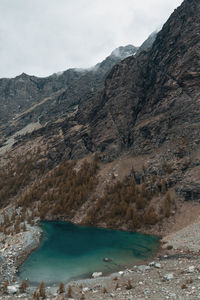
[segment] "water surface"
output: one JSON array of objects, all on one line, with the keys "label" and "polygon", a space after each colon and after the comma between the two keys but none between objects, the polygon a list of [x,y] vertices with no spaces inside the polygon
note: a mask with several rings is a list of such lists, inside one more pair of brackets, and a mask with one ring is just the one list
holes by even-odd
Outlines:
[{"label": "water surface", "polygon": [[[91,276],[93,272],[100,271],[104,273],[110,273],[121,269],[127,266],[149,258],[154,254],[158,245],[158,237],[136,233],[82,226],[78,226],[70,223],[62,222],[42,222],[41,225],[44,232],[43,238],[40,247],[31,254],[20,268],[19,273],[21,280],[27,279],[32,283],[40,283],[43,279],[47,284],[57,283],[61,281],[66,282],[75,278],[82,278]],[[111,258],[112,262],[104,262],[105,257]]]}]

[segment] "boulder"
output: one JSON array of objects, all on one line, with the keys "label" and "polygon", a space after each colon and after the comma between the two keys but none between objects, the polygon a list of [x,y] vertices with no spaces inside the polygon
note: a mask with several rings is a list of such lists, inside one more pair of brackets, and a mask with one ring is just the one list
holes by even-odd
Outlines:
[{"label": "boulder", "polygon": [[97,278],[101,276],[102,276],[102,272],[94,272],[92,275],[93,278]]},{"label": "boulder", "polygon": [[174,277],[175,276],[171,273],[164,275],[164,279],[167,280],[172,280]]},{"label": "boulder", "polygon": [[151,266],[152,268],[152,266],[156,268],[161,268],[161,264],[160,263],[156,263],[155,261],[152,262],[148,265]]},{"label": "boulder", "polygon": [[154,267],[157,268],[161,268],[161,264],[159,263],[155,263]]},{"label": "boulder", "polygon": [[8,286],[7,290],[8,288],[8,294],[16,294],[19,290],[19,286],[17,285],[11,285],[13,286]]},{"label": "boulder", "polygon": [[139,267],[138,265],[138,270],[142,272],[144,272],[150,269],[150,267],[145,265],[140,265]]},{"label": "boulder", "polygon": [[111,259],[107,257],[106,257],[102,260],[105,262],[111,262],[113,260]]},{"label": "boulder", "polygon": [[195,266],[189,266],[188,270],[186,271],[189,273],[193,273],[195,270]]}]

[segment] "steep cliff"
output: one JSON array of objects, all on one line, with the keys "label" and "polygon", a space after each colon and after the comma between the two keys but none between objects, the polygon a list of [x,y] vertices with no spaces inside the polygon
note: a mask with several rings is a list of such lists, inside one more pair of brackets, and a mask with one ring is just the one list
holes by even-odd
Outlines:
[{"label": "steep cliff", "polygon": [[[138,57],[130,57],[115,66],[106,79],[104,91],[100,97],[93,100],[94,108],[90,110],[89,116],[86,115],[84,119],[89,123],[90,131],[89,135],[94,145],[94,149],[99,150],[105,147],[108,151],[114,147],[119,153],[123,149],[132,148],[135,153],[145,153],[163,145],[163,143],[180,139],[186,137],[191,148],[198,142],[199,124],[199,96],[200,92],[199,83],[199,54],[200,40],[199,35],[200,27],[200,23],[198,15],[200,6],[199,1],[184,1],[181,7],[174,12],[161,31],[157,36],[152,48],[146,52],[142,52]],[[82,120],[82,110],[80,106],[78,117],[80,124]]]}]

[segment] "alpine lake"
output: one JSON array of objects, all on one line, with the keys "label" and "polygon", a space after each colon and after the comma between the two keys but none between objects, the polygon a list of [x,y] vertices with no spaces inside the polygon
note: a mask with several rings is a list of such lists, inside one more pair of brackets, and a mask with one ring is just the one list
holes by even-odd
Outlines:
[{"label": "alpine lake", "polygon": [[[149,259],[156,253],[159,245],[159,237],[145,234],[99,228],[84,226],[80,226],[69,223],[57,221],[55,222],[45,222],[40,223],[43,230],[43,235],[40,246],[34,251],[33,251],[19,269],[19,276],[20,280],[27,280],[33,284],[37,284],[43,281],[49,285],[61,282],[65,283],[71,280],[86,278],[90,278],[93,272],[101,272],[105,274],[113,273]],[[105,258],[109,258],[107,262]]]}]

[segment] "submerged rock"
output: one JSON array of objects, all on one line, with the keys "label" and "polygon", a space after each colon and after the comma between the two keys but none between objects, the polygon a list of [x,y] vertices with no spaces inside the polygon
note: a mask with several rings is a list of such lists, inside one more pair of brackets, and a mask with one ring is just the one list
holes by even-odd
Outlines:
[{"label": "submerged rock", "polygon": [[105,262],[111,262],[113,260],[110,258],[105,257],[103,260]]}]

